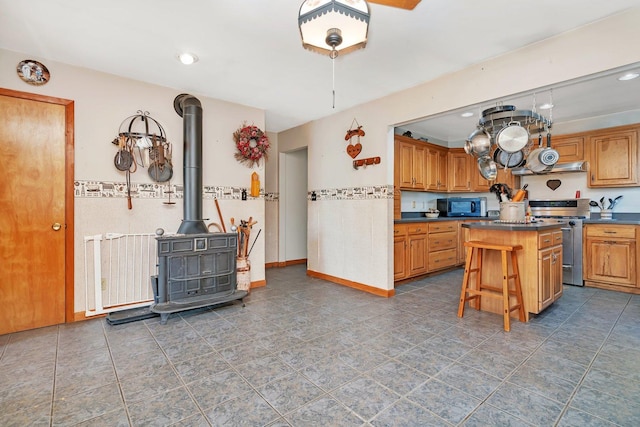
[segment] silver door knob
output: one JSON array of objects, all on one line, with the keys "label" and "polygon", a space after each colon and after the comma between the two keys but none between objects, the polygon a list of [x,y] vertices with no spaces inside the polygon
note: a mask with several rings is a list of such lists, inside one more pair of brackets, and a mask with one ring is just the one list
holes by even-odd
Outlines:
[{"label": "silver door knob", "polygon": [[61,228],[61,224],[56,222],[52,225],[52,229],[55,231],[59,231]]}]

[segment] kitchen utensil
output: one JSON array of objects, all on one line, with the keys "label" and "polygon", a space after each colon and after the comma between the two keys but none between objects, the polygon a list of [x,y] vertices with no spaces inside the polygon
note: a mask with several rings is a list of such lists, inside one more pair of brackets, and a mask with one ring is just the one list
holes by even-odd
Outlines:
[{"label": "kitchen utensil", "polygon": [[594,201],[590,201],[589,204],[590,206],[595,207],[599,207],[598,203]]},{"label": "kitchen utensil", "polygon": [[619,200],[624,196],[620,195],[613,199],[613,201],[610,201],[610,205],[608,209],[612,210],[617,204]]},{"label": "kitchen utensil", "polygon": [[559,154],[555,149],[551,148],[551,136],[549,132],[547,135],[547,147],[542,147],[542,136],[539,134],[539,147],[531,151],[527,157],[526,165],[528,169],[535,173],[544,173],[550,171],[559,159]]},{"label": "kitchen utensil", "polygon": [[159,182],[164,182],[168,181],[172,178],[173,172],[172,166],[170,162],[166,161],[161,165],[158,161],[154,161],[148,168],[148,174],[154,181]]},{"label": "kitchen utensil", "polygon": [[481,175],[487,180],[492,181],[497,178],[497,168],[495,162],[488,155],[484,155],[477,159],[478,168]]},{"label": "kitchen utensil", "polygon": [[494,153],[493,158],[496,164],[504,168],[509,168],[518,167],[523,165],[525,161],[525,157],[523,151],[518,151],[514,153],[508,153],[497,147]]},{"label": "kitchen utensil", "polygon": [[605,197],[603,196],[600,200],[600,205],[601,209],[605,210],[603,209],[605,209],[604,205]]},{"label": "kitchen utensil", "polygon": [[497,133],[495,139],[497,146],[503,151],[510,153],[514,153],[520,151],[525,148],[529,140],[529,132],[525,127],[521,126],[519,122],[514,121],[510,122]]},{"label": "kitchen utensil", "polygon": [[526,189],[528,185],[529,184],[525,184],[521,189],[519,189],[513,197],[512,200],[512,202],[519,202],[525,199],[526,192],[527,194]]},{"label": "kitchen utensil", "polygon": [[489,154],[491,146],[491,137],[489,133],[482,127],[478,127],[475,131],[471,133],[465,142],[464,148],[466,153],[471,155],[475,155],[479,157]]},{"label": "kitchen utensil", "polygon": [[260,228],[249,250],[247,254],[247,258],[249,257],[252,250],[261,232],[261,230]]},{"label": "kitchen utensil", "polygon": [[126,147],[126,139],[123,135],[118,138],[118,151],[114,159],[114,164],[117,169],[121,171],[125,171],[129,170],[133,162],[133,157],[130,152]]},{"label": "kitchen utensil", "polygon": [[525,207],[525,202],[500,202],[500,220],[506,222],[520,223],[525,221],[525,216],[526,212]]}]

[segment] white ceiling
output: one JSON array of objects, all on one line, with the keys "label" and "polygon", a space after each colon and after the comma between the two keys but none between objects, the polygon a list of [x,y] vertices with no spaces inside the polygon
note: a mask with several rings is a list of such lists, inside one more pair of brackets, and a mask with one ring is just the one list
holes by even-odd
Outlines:
[{"label": "white ceiling", "polygon": [[[0,0],[0,47],[26,54],[32,59],[53,60],[173,88],[178,92],[186,92],[265,109],[267,131],[278,132],[419,84],[490,58],[640,5],[640,0],[585,1],[581,0],[540,0],[531,2],[507,0],[423,0],[412,12],[370,3],[371,16],[368,45],[365,49],[339,57],[335,62],[336,106],[332,108],[332,70],[330,58],[302,49],[296,17],[302,0],[112,0],[100,2],[81,0]],[[184,50],[198,54],[199,62],[190,66],[181,65],[175,57]]]}]

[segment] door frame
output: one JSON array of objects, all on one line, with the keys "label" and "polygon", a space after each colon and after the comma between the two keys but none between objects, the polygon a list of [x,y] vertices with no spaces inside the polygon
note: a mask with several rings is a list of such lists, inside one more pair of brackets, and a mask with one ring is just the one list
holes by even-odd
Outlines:
[{"label": "door frame", "polygon": [[65,294],[65,323],[74,322],[74,289],[75,285],[74,276],[74,101],[70,100],[43,95],[24,92],[8,89],[0,88],[0,95],[5,96],[52,104],[61,105],[65,107],[65,253],[64,278]]}]

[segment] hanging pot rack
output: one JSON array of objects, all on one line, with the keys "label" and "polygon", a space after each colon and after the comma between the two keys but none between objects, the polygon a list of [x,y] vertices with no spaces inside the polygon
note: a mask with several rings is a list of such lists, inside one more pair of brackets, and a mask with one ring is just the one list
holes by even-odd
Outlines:
[{"label": "hanging pot rack", "polygon": [[[128,142],[142,148],[151,148],[150,138],[155,135],[156,139],[158,143],[163,143],[167,142],[166,138],[166,134],[163,127],[157,120],[150,116],[148,111],[138,110],[135,114],[128,117],[123,120],[119,127],[119,131],[118,136],[111,142],[117,146],[119,137],[124,136]],[[141,123],[145,126],[143,131],[139,129]],[[150,130],[150,125],[155,128]]]},{"label": "hanging pot rack", "polygon": [[502,129],[515,121],[528,130],[530,134],[548,132],[552,125],[550,120],[536,112],[531,110],[512,110],[508,111],[499,111],[487,114],[480,118],[478,125],[491,134],[492,138]]}]

